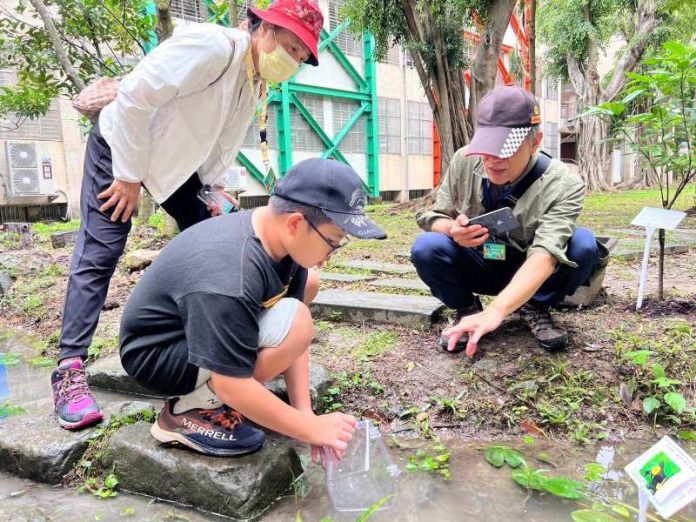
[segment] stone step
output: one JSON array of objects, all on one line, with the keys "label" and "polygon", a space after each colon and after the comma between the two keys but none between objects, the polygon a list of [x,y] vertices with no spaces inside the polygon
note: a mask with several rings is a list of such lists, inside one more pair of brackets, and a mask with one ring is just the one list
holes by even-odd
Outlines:
[{"label": "stone step", "polygon": [[[644,244],[636,243],[632,245],[625,245],[622,241],[621,248],[617,248],[615,252],[611,253],[613,258],[625,260],[635,260],[642,259],[644,252]],[[689,246],[680,244],[678,245],[665,245],[665,255],[673,255],[685,253],[689,251]],[[653,256],[659,255],[659,247],[652,243],[650,255]]]},{"label": "stone step", "polygon": [[416,273],[416,268],[409,264],[383,263],[384,262],[367,261],[355,260],[334,264],[338,268],[343,268],[358,269],[376,273],[398,274],[400,275]]},{"label": "stone step", "polygon": [[303,472],[299,457],[289,442],[268,437],[260,450],[250,455],[232,458],[208,457],[183,448],[164,447],[152,438],[149,432],[151,424],[140,422],[121,429],[113,436],[104,454],[104,463],[118,476],[119,486],[125,490],[190,505],[206,511],[220,514],[238,520],[255,520],[282,495],[287,493],[293,480]]},{"label": "stone step", "polygon": [[428,291],[429,287],[419,279],[391,278],[385,278],[387,279],[382,279],[369,283],[373,286],[409,290],[421,290]]},{"label": "stone step", "polygon": [[320,274],[320,280],[324,281],[339,282],[344,282],[348,283],[370,281],[374,280],[377,277],[373,275],[366,275],[346,274],[342,273],[326,272],[322,271]]},{"label": "stone step", "polygon": [[315,317],[334,319],[338,313],[343,320],[354,322],[385,322],[424,328],[428,327],[438,318],[445,306],[438,299],[431,297],[348,291],[335,289],[328,289],[320,292],[310,307]]},{"label": "stone step", "polygon": [[[163,398],[142,387],[125,372],[117,355],[113,355],[99,359],[87,368],[87,375],[90,386],[132,395]],[[331,385],[333,381],[327,369],[319,364],[310,364],[310,393],[313,407],[317,410],[321,404],[321,399]],[[284,378],[280,377],[267,383],[267,387],[275,394],[287,402],[288,396]]]}]

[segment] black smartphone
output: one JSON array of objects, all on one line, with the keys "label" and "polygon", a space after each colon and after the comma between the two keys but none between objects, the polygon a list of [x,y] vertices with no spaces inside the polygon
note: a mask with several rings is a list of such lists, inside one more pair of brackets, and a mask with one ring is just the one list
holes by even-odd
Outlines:
[{"label": "black smartphone", "polygon": [[517,219],[509,207],[505,207],[482,215],[470,218],[469,225],[478,224],[488,229],[489,233],[494,236],[498,236],[521,227]]}]

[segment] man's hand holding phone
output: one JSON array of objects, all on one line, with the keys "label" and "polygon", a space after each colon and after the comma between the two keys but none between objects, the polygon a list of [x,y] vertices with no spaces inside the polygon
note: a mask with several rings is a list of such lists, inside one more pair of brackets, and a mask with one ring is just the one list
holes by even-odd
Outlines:
[{"label": "man's hand holding phone", "polygon": [[489,233],[488,229],[478,224],[469,224],[469,218],[461,213],[455,220],[450,229],[449,234],[456,243],[463,247],[473,248],[481,245],[487,241],[489,237]]}]

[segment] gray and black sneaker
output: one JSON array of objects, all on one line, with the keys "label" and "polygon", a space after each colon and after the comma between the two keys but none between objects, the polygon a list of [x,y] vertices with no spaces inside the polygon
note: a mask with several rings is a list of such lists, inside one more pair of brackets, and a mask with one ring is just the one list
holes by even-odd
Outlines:
[{"label": "gray and black sneaker", "polygon": [[[475,296],[472,304],[464,308],[456,310],[453,324],[458,324],[461,319],[466,316],[475,314],[483,311],[483,306],[478,296]],[[454,349],[451,351],[447,350],[449,338],[441,335],[439,339],[439,343],[442,349],[452,354],[460,353],[465,350],[468,342],[468,334],[464,334],[457,342]]]},{"label": "gray and black sneaker", "polygon": [[569,338],[567,330],[555,324],[548,307],[542,307],[527,303],[520,310],[520,315],[529,327],[537,343],[543,348],[549,351],[554,351],[562,349],[568,344]]}]

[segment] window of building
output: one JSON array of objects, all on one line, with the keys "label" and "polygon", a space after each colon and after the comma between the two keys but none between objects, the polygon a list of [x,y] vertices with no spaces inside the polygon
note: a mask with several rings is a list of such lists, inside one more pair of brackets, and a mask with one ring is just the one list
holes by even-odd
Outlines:
[{"label": "window of building", "polygon": [[407,107],[408,111],[407,124],[407,153],[410,155],[432,155],[433,150],[432,117],[432,113],[429,104],[409,101]]},{"label": "window of building", "polygon": [[[353,126],[341,142],[338,148],[345,153],[366,153],[366,134],[365,129],[364,116],[362,116]],[[337,135],[360,108],[360,104],[357,102],[347,101],[333,101],[333,120],[334,134]]]},{"label": "window of building", "polygon": [[544,83],[545,89],[541,89],[544,91],[543,94],[544,99],[551,100],[558,100],[558,81],[553,78],[545,78]]},{"label": "window of building", "polygon": [[[277,140],[276,111],[274,104],[268,104],[267,131],[267,136],[269,149],[278,149]],[[259,122],[259,117],[255,117],[251,126],[247,130],[242,148],[252,149],[256,149],[260,147]]]},{"label": "window of building", "polygon": [[395,154],[401,154],[401,101],[398,99],[380,97],[378,100],[379,110],[379,131],[380,153]]},{"label": "window of building", "polygon": [[[363,44],[361,39],[357,38],[346,28],[333,40],[345,55],[359,58],[363,58]],[[329,3],[329,28],[331,32],[343,22],[339,17],[339,12],[344,0],[331,0]]]},{"label": "window of building", "polygon": [[389,50],[385,58],[380,62],[395,65],[400,65],[400,59],[401,49],[397,46],[392,46]]},{"label": "window of building", "polygon": [[552,155],[556,154],[558,150],[559,137],[558,126],[557,122],[546,122],[545,126],[544,139],[544,149]]},{"label": "window of building", "polygon": [[[57,98],[51,102],[48,112],[44,115],[34,119],[20,118],[13,114],[9,114],[0,120],[0,139],[9,140],[62,141],[61,117]],[[16,73],[11,69],[0,69],[0,86],[14,84],[16,81]]]},{"label": "window of building", "polygon": [[[293,148],[299,151],[322,152],[326,149],[322,141],[299,111],[293,104],[291,107],[291,123]],[[299,98],[303,105],[316,121],[320,127],[325,128],[324,110],[322,97],[307,95],[300,95]]]},{"label": "window of building", "polygon": [[172,17],[193,22],[205,22],[208,18],[209,15],[205,0],[170,0],[170,12]]}]

